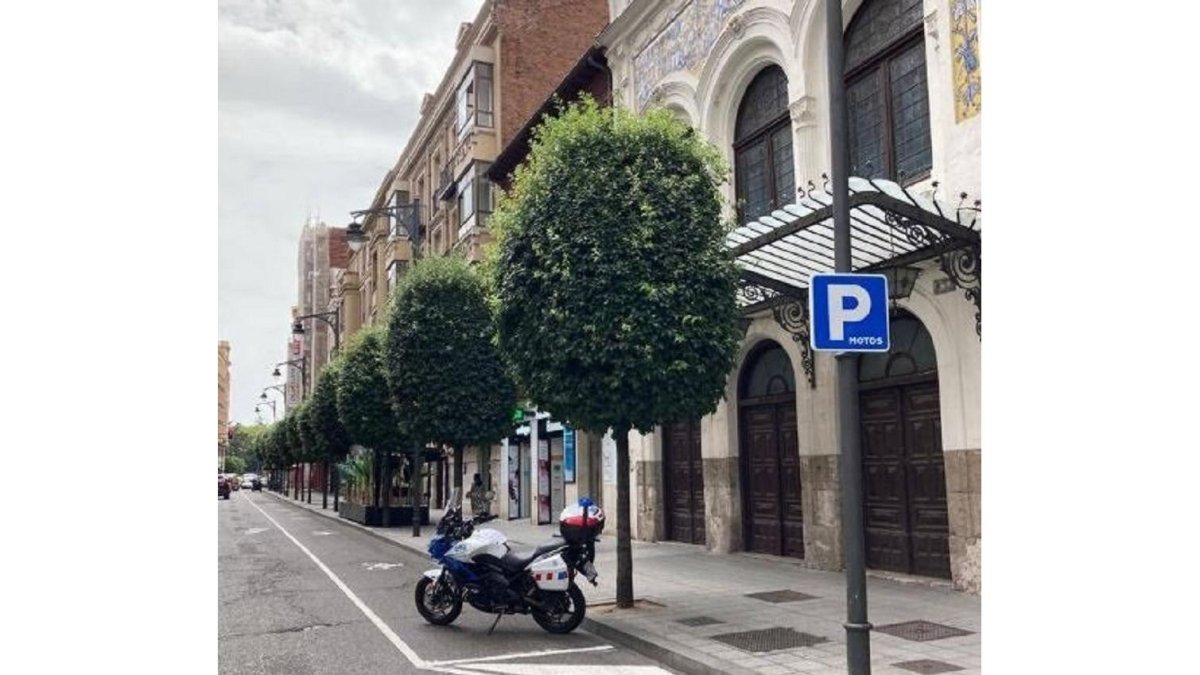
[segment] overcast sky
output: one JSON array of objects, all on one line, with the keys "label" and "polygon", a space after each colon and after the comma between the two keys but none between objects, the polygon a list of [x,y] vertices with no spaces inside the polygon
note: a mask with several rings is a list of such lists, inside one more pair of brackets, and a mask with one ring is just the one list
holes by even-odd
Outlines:
[{"label": "overcast sky", "polygon": [[247,424],[255,421],[253,409],[275,363],[283,360],[290,331],[290,307],[297,302],[297,249],[299,232],[310,213],[331,225],[346,225],[349,211],[367,207],[387,171],[392,167],[417,121],[421,96],[435,89],[452,57],[459,23],[473,20],[483,0],[220,0],[219,5],[219,122],[218,139],[219,204],[218,335],[231,342],[231,420]]}]

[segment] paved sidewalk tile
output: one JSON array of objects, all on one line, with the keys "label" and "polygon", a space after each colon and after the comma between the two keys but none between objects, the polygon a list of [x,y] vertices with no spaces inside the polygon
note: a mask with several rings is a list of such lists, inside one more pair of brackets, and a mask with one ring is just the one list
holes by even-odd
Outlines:
[{"label": "paved sidewalk tile", "polygon": [[[698,546],[669,542],[633,542],[635,596],[661,604],[622,611],[596,608],[615,599],[615,536],[607,532],[597,546],[598,586],[581,585],[590,607],[588,619],[620,635],[626,635],[711,670],[741,673],[829,675],[846,673],[844,574],[810,569],[797,561],[752,554],[713,554]],[[871,631],[872,672],[878,675],[913,675],[893,664],[926,660],[948,663],[964,670],[951,671],[956,675],[979,674],[981,669],[980,597],[951,590],[945,584],[891,580],[868,575],[869,620],[877,627],[916,621],[938,624],[969,632],[964,635],[920,642]],[[813,646],[753,653],[713,640],[713,636],[772,628],[789,629],[827,639]],[[556,534],[555,526],[534,526],[525,521],[496,520],[485,526],[502,531],[515,545],[536,545]],[[431,525],[421,527],[421,537],[412,537],[410,526],[391,528],[361,528],[423,554],[442,512],[430,512]],[[321,510],[319,493],[314,492],[312,505],[279,496],[284,501],[336,519],[333,509]],[[780,591],[813,596],[805,600],[788,593],[770,597],[791,601],[771,602],[746,596]],[[721,623],[691,626],[679,621],[703,616]]]}]

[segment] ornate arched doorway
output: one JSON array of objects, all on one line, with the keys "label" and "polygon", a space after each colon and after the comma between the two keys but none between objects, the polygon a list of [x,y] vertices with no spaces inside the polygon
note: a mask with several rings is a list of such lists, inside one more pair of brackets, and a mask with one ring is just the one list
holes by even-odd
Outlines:
[{"label": "ornate arched doorway", "polygon": [[804,558],[803,521],[794,374],[790,359],[779,344],[767,340],[748,356],[739,381],[740,482],[742,487],[744,548],[749,551]]},{"label": "ornate arched doorway", "polygon": [[948,517],[936,358],[932,339],[920,320],[904,311],[894,314],[890,326],[892,347],[888,353],[864,354],[859,362],[860,414],[862,433],[864,489],[864,513],[867,566],[873,568],[943,578],[951,578],[948,543]]}]

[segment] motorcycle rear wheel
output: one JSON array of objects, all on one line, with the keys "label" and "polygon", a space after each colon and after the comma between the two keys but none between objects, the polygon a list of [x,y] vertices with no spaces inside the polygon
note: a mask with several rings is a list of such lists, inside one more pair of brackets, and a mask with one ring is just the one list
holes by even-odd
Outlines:
[{"label": "motorcycle rear wheel", "polygon": [[[427,577],[422,577],[415,588],[415,604],[420,615],[428,622],[434,625],[449,625],[458,617],[462,609],[462,600],[458,593],[451,589],[447,588],[440,589],[440,595],[437,588],[431,588],[436,581]],[[435,604],[435,593],[441,596]]]},{"label": "motorcycle rear wheel", "polygon": [[566,634],[571,632],[581,624],[586,612],[586,601],[584,595],[577,585],[572,582],[566,592],[542,592],[542,598],[546,604],[555,607],[557,611],[549,612],[534,608],[532,614],[535,621],[546,631],[553,634]]}]

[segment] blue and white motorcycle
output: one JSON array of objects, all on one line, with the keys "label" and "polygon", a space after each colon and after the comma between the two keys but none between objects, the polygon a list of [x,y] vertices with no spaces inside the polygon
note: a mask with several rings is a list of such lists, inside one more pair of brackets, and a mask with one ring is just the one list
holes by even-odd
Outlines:
[{"label": "blue and white motorcycle", "polygon": [[498,517],[487,513],[463,521],[457,487],[452,493],[446,510],[429,545],[429,554],[441,567],[426,571],[414,590],[417,611],[432,625],[449,625],[460,615],[464,601],[479,611],[497,615],[491,630],[505,614],[530,614],[543,629],[551,633],[566,634],[578,627],[585,616],[587,602],[574,579],[580,574],[595,586],[597,574],[594,564],[595,544],[604,526],[604,512],[586,498],[564,509],[560,517],[560,535],[532,549],[509,547],[505,535],[495,529],[475,527]]}]

